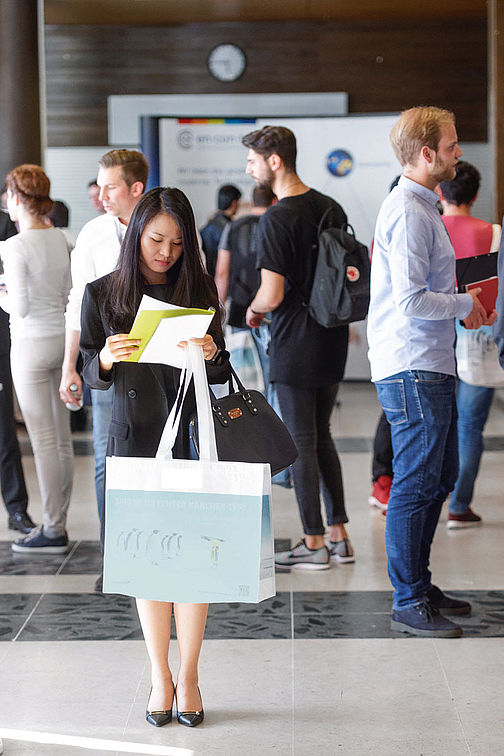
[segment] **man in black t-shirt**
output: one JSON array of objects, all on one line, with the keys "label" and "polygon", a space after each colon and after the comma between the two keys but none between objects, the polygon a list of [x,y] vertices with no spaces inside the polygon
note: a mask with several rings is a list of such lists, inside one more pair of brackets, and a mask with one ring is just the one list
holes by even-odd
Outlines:
[{"label": "man in black t-shirt", "polygon": [[[258,185],[270,187],[279,200],[261,218],[258,229],[258,264],[262,282],[246,314],[246,324],[254,328],[260,325],[265,313],[272,312],[270,355],[270,381],[275,383],[283,418],[296,443],[299,455],[292,469],[295,489],[305,536],[294,548],[276,555],[276,566],[321,570],[329,568],[331,559],[342,563],[354,561],[354,553],[345,528],[348,519],[345,509],[340,462],[330,432],[329,421],[345,366],[348,343],[348,326],[325,329],[311,317],[304,303],[309,300],[316,265],[318,224],[327,208],[333,208],[327,223],[333,226],[346,226],[347,218],[341,206],[332,199],[305,185],[296,173],[296,142],[294,134],[288,128],[269,126],[244,136],[243,144],[249,148],[246,171]],[[323,496],[329,529],[329,547],[324,542],[325,530],[320,507],[320,490]]]}]

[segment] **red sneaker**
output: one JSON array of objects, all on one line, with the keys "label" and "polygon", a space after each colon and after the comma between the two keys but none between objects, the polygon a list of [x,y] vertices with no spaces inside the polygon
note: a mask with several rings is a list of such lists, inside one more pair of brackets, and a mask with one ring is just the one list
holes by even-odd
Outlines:
[{"label": "red sneaker", "polygon": [[448,516],[448,520],[446,524],[448,529],[455,529],[471,527],[479,525],[482,523],[482,518],[475,513],[469,508],[465,513],[460,515],[449,512]]},{"label": "red sneaker", "polygon": [[381,510],[382,514],[386,512],[388,504],[392,482],[392,477],[388,475],[381,475],[377,480],[373,482],[373,488],[371,494],[368,499],[369,504],[376,507]]}]

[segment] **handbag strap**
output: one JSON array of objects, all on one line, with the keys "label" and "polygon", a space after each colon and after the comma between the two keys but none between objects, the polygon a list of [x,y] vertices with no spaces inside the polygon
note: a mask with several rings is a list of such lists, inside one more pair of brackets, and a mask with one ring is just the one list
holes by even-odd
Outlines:
[{"label": "handbag strap", "polygon": [[[229,364],[231,374],[229,379],[228,388],[229,395],[234,394],[233,378],[236,384],[237,391],[241,396],[250,414],[254,415],[258,415],[258,409],[255,401],[249,390],[245,388],[239,377],[231,365]],[[211,410],[218,422],[226,428],[229,424],[228,419],[222,410],[220,400],[215,395],[211,388],[212,387],[208,387],[211,400]]]},{"label": "handbag strap", "polygon": [[[240,393],[244,395],[248,395],[248,391],[243,384],[231,364],[229,362],[230,374],[228,385],[228,394],[232,394],[235,390],[234,386],[233,381],[234,380],[237,389]],[[209,394],[212,401],[212,405],[218,404],[218,400],[210,386],[209,387]]]}]

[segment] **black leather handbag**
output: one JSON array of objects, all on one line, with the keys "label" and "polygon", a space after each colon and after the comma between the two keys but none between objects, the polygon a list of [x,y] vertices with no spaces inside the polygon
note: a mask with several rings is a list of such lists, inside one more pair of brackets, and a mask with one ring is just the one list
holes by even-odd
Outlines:
[{"label": "black leather handbag", "polygon": [[[231,366],[231,377],[229,383],[229,395],[217,399],[210,388],[210,395],[215,431],[218,457],[220,461],[232,461],[258,463],[270,463],[272,476],[283,470],[293,463],[298,456],[295,444],[287,428],[261,393],[255,390],[247,390]],[[189,432],[191,446],[199,459],[198,427],[197,416],[195,413],[190,420]],[[236,382],[236,391],[232,382]]]}]

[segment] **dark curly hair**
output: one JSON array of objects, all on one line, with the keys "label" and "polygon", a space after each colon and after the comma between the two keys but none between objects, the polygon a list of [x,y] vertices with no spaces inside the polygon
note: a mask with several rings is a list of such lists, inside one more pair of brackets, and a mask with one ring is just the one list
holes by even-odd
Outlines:
[{"label": "dark curly hair", "polygon": [[468,162],[460,161],[456,166],[456,175],[453,180],[440,182],[440,187],[444,198],[448,203],[456,205],[467,204],[471,203],[477,195],[480,185],[481,176],[478,170]]}]

